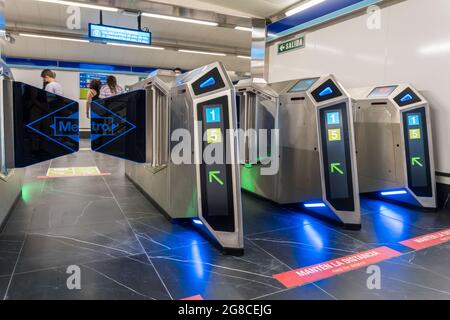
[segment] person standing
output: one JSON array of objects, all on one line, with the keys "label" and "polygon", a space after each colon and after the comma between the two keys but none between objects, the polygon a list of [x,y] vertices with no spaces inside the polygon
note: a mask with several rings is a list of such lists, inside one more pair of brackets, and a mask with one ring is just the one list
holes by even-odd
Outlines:
[{"label": "person standing", "polygon": [[102,99],[121,94],[124,92],[123,88],[121,87],[117,84],[117,80],[115,76],[108,76],[107,79],[107,84],[102,87],[100,91],[100,98]]},{"label": "person standing", "polygon": [[62,86],[56,81],[56,73],[50,69],[46,69],[41,72],[41,76],[43,79],[44,86],[44,90],[48,92],[62,96],[63,94]]},{"label": "person standing", "polygon": [[86,108],[86,115],[89,120],[90,117],[90,110],[92,101],[97,101],[100,97],[100,91],[102,87],[102,83],[101,80],[95,79],[94,79],[90,81],[89,87],[89,91],[87,95]]}]

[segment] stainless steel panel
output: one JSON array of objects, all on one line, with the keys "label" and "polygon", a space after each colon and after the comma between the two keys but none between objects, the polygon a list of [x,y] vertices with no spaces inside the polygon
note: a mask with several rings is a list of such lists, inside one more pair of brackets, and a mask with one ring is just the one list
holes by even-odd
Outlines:
[{"label": "stainless steel panel", "polygon": [[[170,199],[170,209],[169,214],[174,218],[192,218],[198,216],[198,196],[196,170],[196,166],[193,164],[174,164],[172,161],[169,165],[170,175]],[[194,130],[193,107],[192,100],[186,96],[188,92],[184,86],[173,88],[171,95],[172,99],[171,104],[170,133],[177,129],[187,129],[193,138],[194,134]],[[193,141],[191,139],[191,163],[194,161],[193,153],[194,149]],[[171,142],[171,150],[179,142]]]},{"label": "stainless steel panel", "polygon": [[[152,139],[148,143],[148,148],[153,148],[152,162],[146,165],[126,164],[126,174],[141,187],[172,219],[183,218],[200,218],[222,247],[226,248],[243,249],[242,212],[240,193],[240,183],[237,139],[231,139],[231,156],[234,164],[232,173],[233,181],[233,188],[235,232],[220,232],[212,229],[202,217],[201,206],[201,195],[198,190],[199,182],[199,170],[194,158],[194,153],[197,143],[193,138],[188,141],[191,150],[184,150],[191,163],[174,163],[171,153],[181,141],[172,141],[171,137],[175,130],[184,129],[190,133],[190,137],[195,137],[196,133],[194,118],[197,104],[206,101],[222,96],[228,96],[230,127],[235,129],[237,120],[233,88],[224,68],[220,63],[213,63],[177,77],[176,82],[160,74],[150,75],[149,79],[135,85],[133,89],[147,88],[147,114],[149,126],[147,134]],[[192,89],[192,83],[210,71],[216,67],[225,82],[225,87],[214,91],[195,96]]]},{"label": "stainless steel panel", "polygon": [[[397,84],[394,92],[385,97],[370,97],[369,95],[376,87],[356,88],[351,90],[355,123],[355,133],[358,153],[357,155],[360,180],[360,192],[371,192],[402,188],[408,189],[407,164],[405,149],[405,138],[403,132],[403,126],[402,113],[417,108],[425,108],[426,119],[428,131],[428,145],[429,151],[432,197],[418,197],[412,192],[409,200],[406,196],[401,200],[415,205],[419,204],[425,207],[434,208],[436,204],[435,166],[434,161],[432,131],[428,103],[424,97],[409,84]],[[407,88],[411,89],[416,95],[420,97],[421,101],[404,107],[399,107],[393,99]]]},{"label": "stainless steel panel", "polygon": [[[240,95],[256,95],[255,99],[246,99],[242,102],[255,104],[256,120],[252,118],[251,112],[240,112],[243,116],[248,118],[241,119],[241,124],[256,121],[254,127],[259,129],[264,126],[258,121],[258,117],[263,118],[257,113],[262,111],[276,118],[274,128],[279,129],[279,170],[274,176],[261,176],[261,165],[245,165],[241,167],[242,188],[253,193],[281,204],[290,204],[322,199],[326,201],[326,190],[320,143],[320,131],[318,127],[318,110],[344,101],[349,109],[350,101],[347,93],[332,75],[321,77],[309,90],[302,92],[290,92],[290,89],[300,80],[287,81],[271,84],[261,84],[248,81],[242,81],[236,85]],[[351,110],[348,110],[350,160],[353,175],[352,180],[355,210],[351,212],[344,212],[338,211],[329,206],[343,223],[360,225],[360,211],[355,152],[353,137],[353,121]],[[314,102],[311,92],[320,85],[330,79],[337,85],[344,95],[321,103]],[[265,102],[274,102],[272,108],[266,108]],[[252,106],[241,105],[241,109],[246,108],[252,112]],[[259,104],[258,101],[265,101]]]},{"label": "stainless steel panel", "polygon": [[278,192],[278,202],[282,204],[303,202],[308,200],[321,198],[322,191],[322,187],[320,175],[320,156],[318,148],[317,125],[316,109],[314,105],[306,100],[300,100],[295,102],[291,101],[291,95],[284,95],[280,97],[279,125],[280,129],[280,146],[281,144],[279,183]]},{"label": "stainless steel panel", "polygon": [[4,145],[5,155],[4,162],[5,160],[7,170],[11,169],[15,167],[14,150],[14,126],[13,103],[13,93],[12,80],[5,78],[3,82],[3,120],[4,128],[3,126],[4,134]]},{"label": "stainless steel panel", "polygon": [[378,105],[372,105],[370,101],[362,101],[354,104],[355,116],[355,135],[360,186],[360,192],[371,192],[404,186],[406,180],[405,173],[405,165],[403,159],[403,152],[404,148],[403,135],[400,129],[400,120],[398,110],[392,104]]}]

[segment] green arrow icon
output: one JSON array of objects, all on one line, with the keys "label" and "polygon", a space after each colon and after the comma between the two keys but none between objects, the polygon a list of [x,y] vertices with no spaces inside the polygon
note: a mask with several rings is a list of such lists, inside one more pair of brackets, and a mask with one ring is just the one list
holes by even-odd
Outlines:
[{"label": "green arrow icon", "polygon": [[335,171],[342,175],[345,173],[341,170],[340,165],[342,164],[340,163],[331,163],[330,165],[331,169],[331,173],[334,173]]},{"label": "green arrow icon", "polygon": [[213,183],[213,179],[217,181],[219,184],[223,186],[224,185],[223,181],[216,175],[220,174],[220,171],[210,171],[209,174],[209,182],[212,183]]},{"label": "green arrow icon", "polygon": [[412,166],[416,166],[417,165],[421,167],[423,167],[423,164],[420,162],[421,158],[419,157],[413,157],[412,156],[411,161]]}]

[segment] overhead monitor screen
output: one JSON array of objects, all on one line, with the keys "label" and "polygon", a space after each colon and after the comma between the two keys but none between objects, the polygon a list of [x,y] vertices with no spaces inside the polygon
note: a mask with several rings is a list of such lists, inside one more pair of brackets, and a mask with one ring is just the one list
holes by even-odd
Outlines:
[{"label": "overhead monitor screen", "polygon": [[324,171],[326,186],[327,199],[333,206],[336,210],[347,211],[354,211],[352,172],[350,149],[350,138],[347,114],[346,103],[340,103],[320,110],[320,121],[322,141],[322,150],[323,162],[326,167]]},{"label": "overhead monitor screen", "polygon": [[229,153],[231,147],[226,132],[229,128],[229,121],[228,96],[221,97],[198,104],[197,109],[197,120],[202,123],[202,154],[215,154],[220,151],[220,156],[217,156],[212,163],[206,163],[205,159],[201,162],[200,169],[202,215],[215,230],[220,231],[235,232],[233,190],[232,167],[227,161],[227,153]]},{"label": "overhead monitor screen", "polygon": [[151,45],[151,33],[147,31],[136,30],[132,29],[96,24],[91,23],[89,26],[89,38],[95,40],[102,41],[123,42],[136,44],[141,45]]},{"label": "overhead monitor screen", "polygon": [[373,98],[384,98],[390,96],[395,90],[398,86],[394,85],[392,86],[386,86],[378,87],[374,88],[368,96],[368,97]]},{"label": "overhead monitor screen", "polygon": [[408,111],[403,113],[404,132],[405,140],[406,155],[408,178],[408,186],[417,196],[428,197],[432,196],[430,169],[430,161],[428,145],[428,130],[426,120],[425,108],[421,107],[421,108]]},{"label": "overhead monitor screen", "polygon": [[312,78],[310,79],[303,79],[296,83],[289,91],[289,92],[293,93],[300,92],[304,92],[311,88],[311,86],[320,78]]}]

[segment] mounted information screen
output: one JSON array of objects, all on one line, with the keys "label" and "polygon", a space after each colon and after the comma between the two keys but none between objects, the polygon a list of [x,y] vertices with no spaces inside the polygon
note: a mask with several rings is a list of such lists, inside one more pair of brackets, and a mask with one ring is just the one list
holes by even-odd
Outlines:
[{"label": "mounted information screen", "polygon": [[14,117],[14,150],[15,166],[18,168],[23,167],[69,154],[78,151],[79,147],[79,117],[78,113],[79,107],[78,103],[67,98],[50,93],[38,88],[19,82],[13,82],[13,89]]},{"label": "mounted information screen", "polygon": [[135,162],[146,163],[146,94],[144,89],[135,91],[91,102],[91,146],[92,150]]},{"label": "mounted information screen", "polygon": [[293,93],[300,92],[304,92],[308,90],[316,82],[320,78],[314,78],[310,79],[305,79],[301,80],[294,85],[289,91],[289,92]]},{"label": "mounted information screen", "polygon": [[349,132],[346,103],[340,103],[333,106],[320,109],[320,120],[322,143],[322,151],[324,166],[326,166],[324,171],[327,199],[333,206],[336,210],[345,211],[353,211],[355,206],[354,203],[350,149]]},{"label": "mounted information screen", "polygon": [[432,191],[430,169],[430,162],[428,140],[428,130],[427,126],[425,108],[423,107],[402,113],[403,117],[405,144],[405,149],[407,165],[408,181],[408,186],[417,196],[426,197],[432,197]]},{"label": "mounted information screen", "polygon": [[151,45],[151,34],[150,32],[131,29],[105,25],[95,24],[90,23],[89,26],[89,38],[95,40],[100,41],[111,42],[123,42],[136,44],[143,45]]},{"label": "mounted information screen", "polygon": [[395,90],[398,86],[394,85],[395,86],[388,86],[378,87],[374,88],[368,96],[370,98],[384,98],[390,96]]},{"label": "mounted information screen", "polygon": [[[201,154],[211,154],[216,155],[216,152],[220,152],[221,156],[216,163],[208,164],[203,161],[200,167],[200,174],[202,215],[212,228],[217,231],[235,232],[233,191],[232,168],[230,164],[227,164],[226,154],[230,151],[230,142],[227,138],[226,132],[229,128],[228,96],[224,96],[197,105],[197,121],[201,121],[203,142],[202,143]],[[210,152],[207,151],[213,149],[216,151]]]}]

